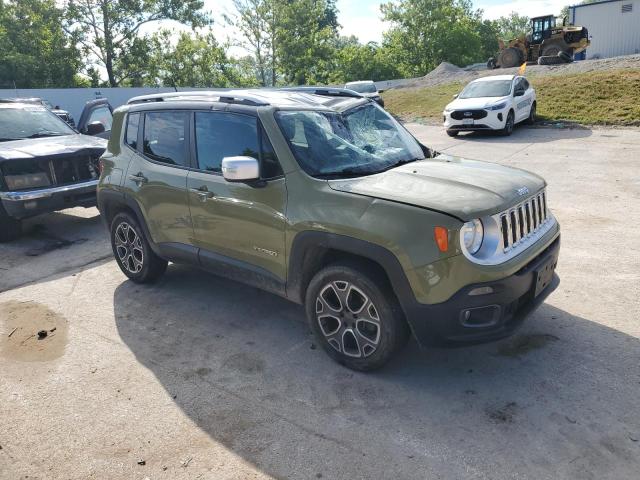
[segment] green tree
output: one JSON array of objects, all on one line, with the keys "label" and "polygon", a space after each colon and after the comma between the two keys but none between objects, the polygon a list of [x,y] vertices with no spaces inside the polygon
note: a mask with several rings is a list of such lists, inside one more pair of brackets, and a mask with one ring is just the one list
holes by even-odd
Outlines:
[{"label": "green tree", "polygon": [[335,68],[331,79],[331,83],[342,83],[350,81],[365,80],[371,80],[376,81],[392,79],[398,77],[399,73],[387,51],[383,49],[375,42],[370,42],[364,45],[359,42],[356,37],[340,37],[335,49]]},{"label": "green tree", "polygon": [[481,11],[473,10],[471,0],[401,0],[381,5],[384,20],[391,23],[391,28],[385,35],[384,43],[396,59],[401,72],[408,76],[424,75],[444,60],[460,66],[486,59],[486,53],[483,48],[480,27],[482,23]]},{"label": "green tree", "polygon": [[337,11],[334,0],[278,0],[276,27],[276,42],[275,49],[277,57],[277,67],[283,75],[286,82],[298,85],[313,83],[327,83],[330,78],[334,60],[335,44],[338,34]]},{"label": "green tree", "polygon": [[531,22],[530,18],[526,16],[522,16],[515,12],[511,12],[508,16],[501,17],[494,22],[500,39],[506,41],[520,37],[531,31]]},{"label": "green tree", "polygon": [[212,32],[191,34],[186,32],[181,32],[175,42],[172,38],[173,32],[164,30],[151,38],[151,47],[145,81],[148,84],[154,84],[177,87],[225,87],[248,86],[252,80],[246,78],[238,61],[228,56],[226,46],[219,44]]},{"label": "green tree", "polygon": [[210,22],[207,14],[202,11],[203,0],[66,0],[67,21],[66,30],[72,34],[77,35],[83,47],[85,54],[106,70],[110,86],[118,86],[124,83],[135,83],[139,80],[141,63],[135,57],[147,48],[138,33],[142,26],[151,22],[163,20],[173,20],[194,27],[204,26]]},{"label": "green tree", "polygon": [[238,15],[226,17],[227,22],[232,26],[237,28],[243,37],[241,44],[244,48],[251,52],[254,58],[255,72],[261,86],[275,86],[277,78],[276,65],[276,29],[279,3],[274,0],[232,0]]},{"label": "green tree", "polygon": [[56,6],[55,0],[20,0],[18,1],[0,1],[0,84],[4,87],[33,88],[71,87],[76,85],[79,78],[75,75],[79,72],[81,63],[79,50],[75,46],[75,39],[66,35],[61,26],[64,12]]}]

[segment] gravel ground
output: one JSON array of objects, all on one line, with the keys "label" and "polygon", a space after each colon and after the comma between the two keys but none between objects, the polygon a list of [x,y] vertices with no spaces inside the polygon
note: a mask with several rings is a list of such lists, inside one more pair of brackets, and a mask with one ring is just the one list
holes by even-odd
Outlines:
[{"label": "gravel ground", "polygon": [[[550,479],[637,480],[640,467],[640,250],[637,226],[640,222],[640,130],[565,130],[518,128],[511,138],[472,134],[449,139],[441,128],[412,124],[409,129],[427,144],[445,152],[529,169],[547,178],[550,205],[562,227],[562,247],[558,271],[560,284],[513,338],[474,347],[420,351],[413,342],[384,371],[360,375],[336,365],[316,346],[304,322],[303,309],[268,293],[173,264],[158,285],[140,286],[126,280],[115,264],[95,210],[76,209],[32,221],[24,239],[0,247],[0,349],[0,478],[61,480],[317,479]],[[41,341],[33,337],[41,328],[48,333]]]},{"label": "gravel ground", "polygon": [[[579,61],[567,64],[547,66],[535,65],[527,65],[526,70],[527,76],[541,76],[564,75],[601,71],[624,69],[640,69],[640,55],[630,55],[604,59]],[[517,74],[520,67],[504,69],[473,71],[468,71],[446,62],[443,62],[435,69],[422,78],[412,79],[401,85],[393,88],[418,88],[458,82],[467,82],[480,77],[505,74]]]}]

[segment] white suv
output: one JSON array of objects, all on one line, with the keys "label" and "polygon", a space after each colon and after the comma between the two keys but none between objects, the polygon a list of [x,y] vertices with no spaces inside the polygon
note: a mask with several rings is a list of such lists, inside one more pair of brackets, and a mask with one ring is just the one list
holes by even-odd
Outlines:
[{"label": "white suv", "polygon": [[364,96],[373,100],[377,103],[384,108],[384,102],[380,94],[383,93],[383,90],[378,90],[374,82],[372,81],[356,81],[352,82],[345,83],[345,88],[359,93]]},{"label": "white suv", "polygon": [[444,126],[449,136],[454,137],[461,131],[490,130],[499,130],[505,135],[510,135],[513,131],[515,124],[526,121],[530,124],[535,123],[536,107],[536,92],[525,77],[512,75],[499,75],[480,78],[469,83],[455,99],[445,107],[443,114]]}]

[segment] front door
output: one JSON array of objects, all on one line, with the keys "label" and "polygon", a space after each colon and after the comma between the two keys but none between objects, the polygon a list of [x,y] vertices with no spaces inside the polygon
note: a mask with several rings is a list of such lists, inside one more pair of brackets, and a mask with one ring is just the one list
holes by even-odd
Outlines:
[{"label": "front door", "polygon": [[129,165],[123,185],[139,206],[153,241],[173,250],[170,254],[191,247],[193,237],[186,186],[189,163],[188,135],[189,111],[159,111],[157,112],[136,112],[128,114],[125,136],[126,153],[130,158]]},{"label": "front door", "polygon": [[527,80],[522,77],[516,79],[514,87],[514,94],[519,91],[523,93],[522,95],[514,98],[515,102],[516,112],[515,116],[516,118],[516,122],[520,122],[524,120],[529,116],[531,107],[533,102],[533,90]]},{"label": "front door", "polygon": [[[106,139],[110,138],[112,126],[112,108],[107,99],[97,99],[86,103],[77,124],[77,130],[84,134],[98,136]],[[102,124],[103,130],[94,133],[95,124]]]},{"label": "front door", "polygon": [[[250,115],[227,112],[195,111],[193,121],[193,143],[197,169],[189,172],[187,183],[190,209],[196,244],[200,247],[201,263],[217,268],[228,268],[227,273],[234,277],[232,270],[242,275],[243,270],[256,274],[255,278],[265,277],[284,284],[286,267],[284,247],[286,194],[285,180],[270,143],[260,126],[257,118]],[[251,184],[226,182],[221,173],[222,158],[229,156],[251,156],[260,159],[262,183]],[[241,278],[250,282],[252,278]]]}]

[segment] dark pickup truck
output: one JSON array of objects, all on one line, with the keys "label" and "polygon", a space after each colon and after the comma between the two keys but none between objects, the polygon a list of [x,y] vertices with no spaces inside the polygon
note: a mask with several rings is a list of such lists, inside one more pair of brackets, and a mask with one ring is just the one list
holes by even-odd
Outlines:
[{"label": "dark pickup truck", "polygon": [[[107,140],[103,137],[110,132],[110,108],[106,102],[90,102],[81,116],[88,120],[99,115],[103,121],[93,121],[84,126],[79,123],[78,128],[96,136],[81,134],[43,106],[16,102],[0,102],[0,242],[15,239],[21,234],[21,220],[40,214],[78,206],[90,207],[96,205],[96,187],[100,173],[99,158],[106,148]],[[104,113],[105,107],[109,110],[109,116]]]}]

